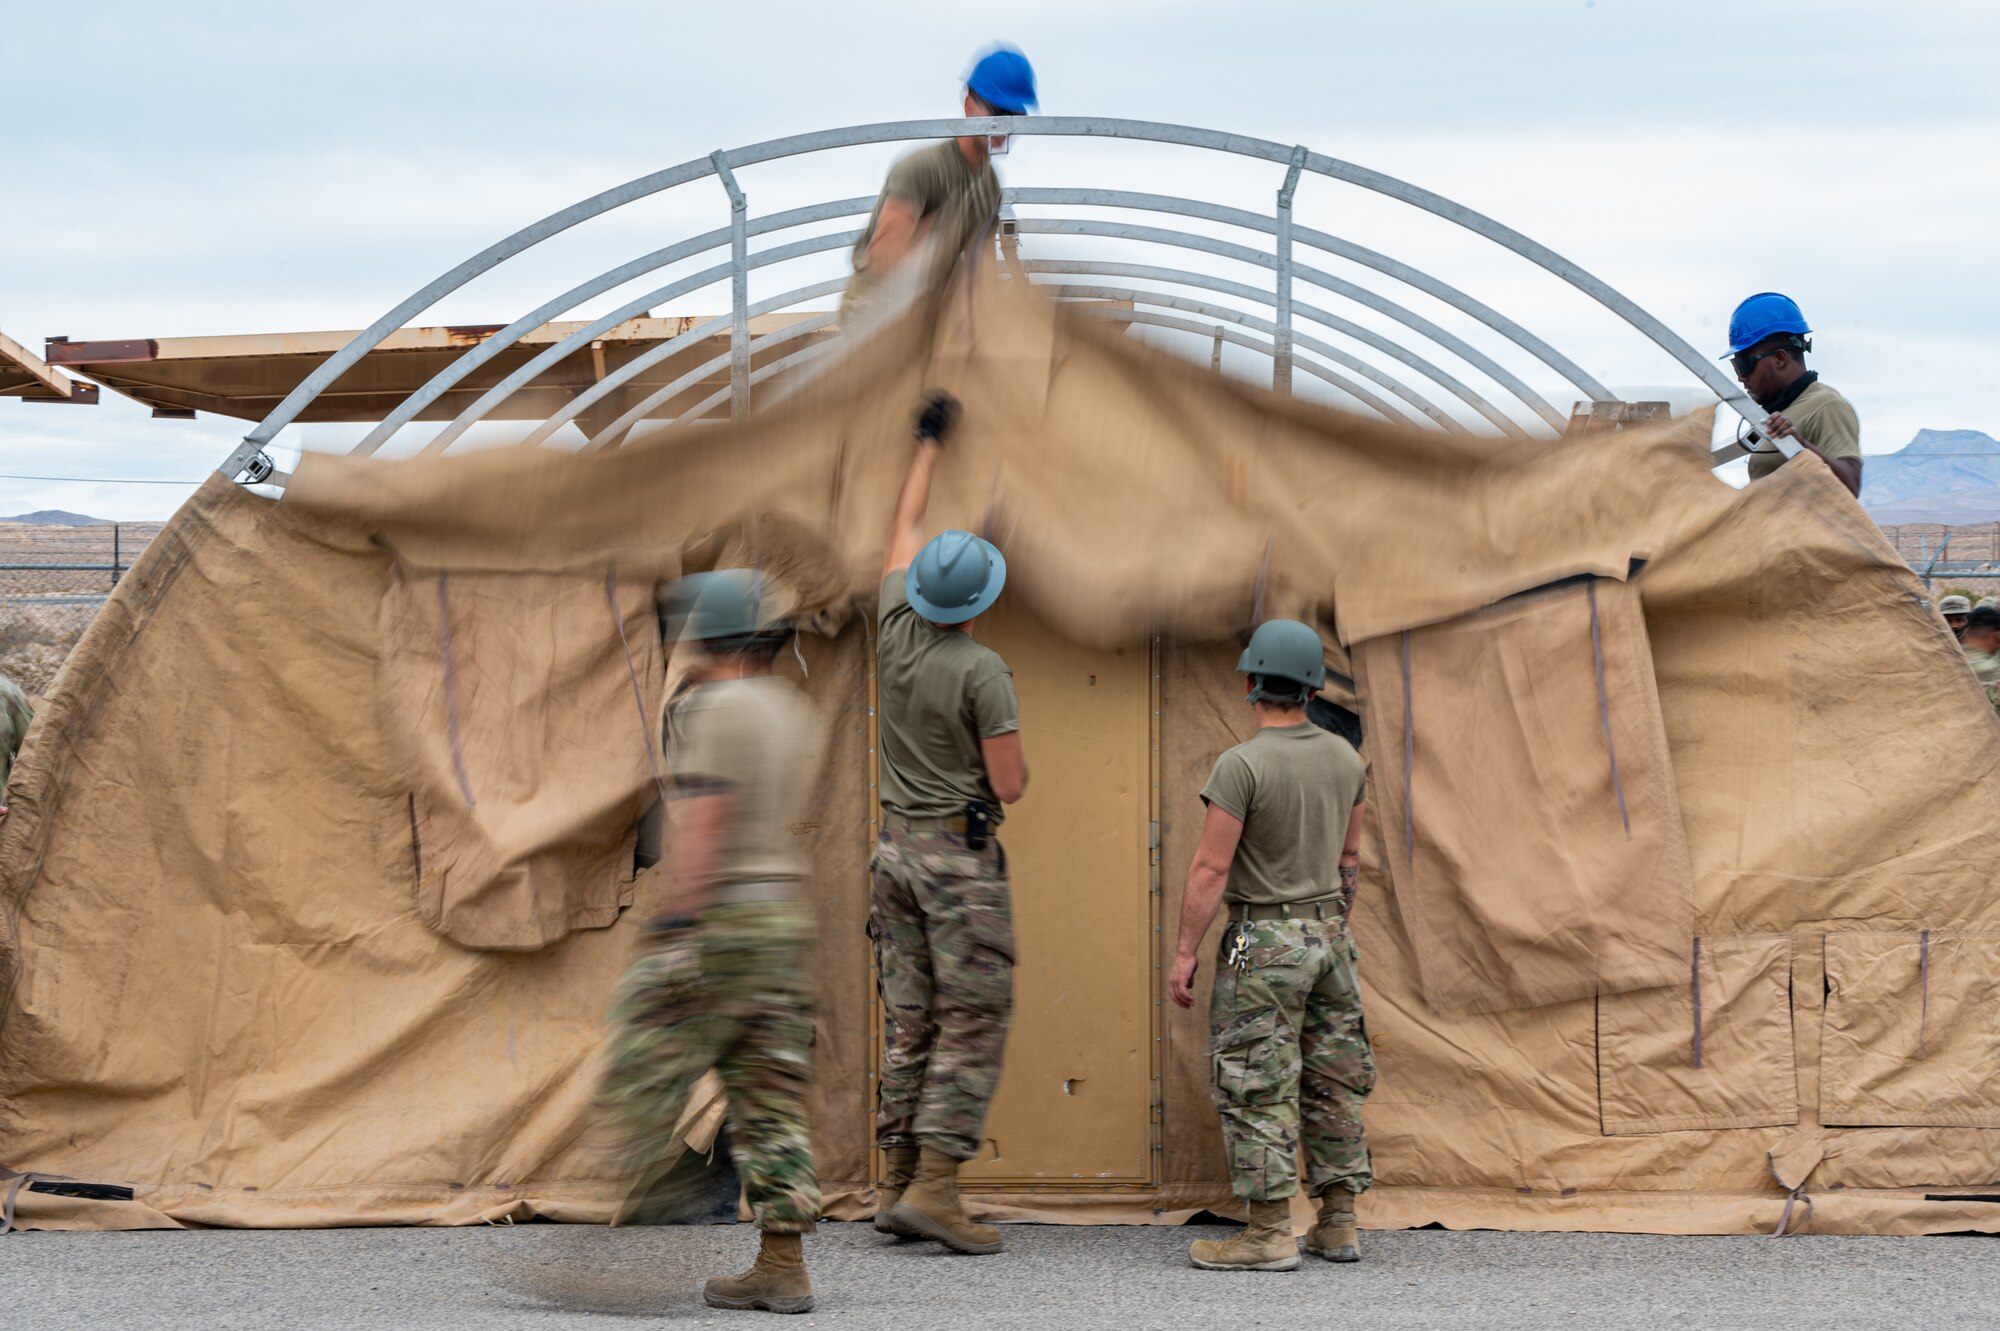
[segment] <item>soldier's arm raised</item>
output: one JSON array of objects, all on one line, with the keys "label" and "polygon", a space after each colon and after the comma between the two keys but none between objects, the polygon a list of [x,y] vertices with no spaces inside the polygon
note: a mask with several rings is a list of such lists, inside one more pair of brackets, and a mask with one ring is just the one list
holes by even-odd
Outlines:
[{"label": "soldier's arm raised", "polygon": [[910,463],[893,516],[884,576],[908,566],[924,545],[923,524],[928,505],[933,475],[943,440],[955,422],[958,409],[956,401],[948,395],[934,392],[926,399],[915,426],[919,443]]}]

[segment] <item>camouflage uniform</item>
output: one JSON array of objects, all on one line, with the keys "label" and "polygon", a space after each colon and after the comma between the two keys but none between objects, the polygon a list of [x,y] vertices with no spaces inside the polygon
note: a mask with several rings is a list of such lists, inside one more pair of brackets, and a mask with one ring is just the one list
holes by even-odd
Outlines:
[{"label": "camouflage uniform", "polygon": [[800,1233],[814,1229],[821,1202],[805,1121],[813,1029],[809,948],[813,934],[810,909],[798,901],[713,904],[691,928],[648,933],[641,954],[623,976],[613,1001],[609,1042],[597,1102],[599,1129],[620,1168],[646,1183],[673,1146],[672,1133],[699,1077],[713,1067],[726,1087],[732,1131],[731,1146],[758,1228],[768,1233]]},{"label": "camouflage uniform", "polygon": [[885,1028],[876,1140],[884,1148],[922,1144],[962,1160],[975,1155],[999,1076],[1011,1004],[1015,947],[1004,852],[996,839],[974,852],[958,834],[902,829],[898,817],[885,813],[886,825],[871,863],[873,894],[869,931],[874,947]]},{"label": "camouflage uniform", "polygon": [[[1234,1192],[1252,1202],[1286,1198],[1298,1192],[1297,1153],[1302,1134],[1308,1163],[1307,1191],[1315,1197],[1339,1187],[1358,1194],[1369,1187],[1373,1176],[1360,1112],[1377,1076],[1364,1025],[1356,973],[1357,955],[1343,919],[1314,919],[1308,906],[1302,918],[1255,921],[1248,926],[1247,962],[1241,972],[1223,960],[1216,975],[1211,1006],[1213,1097],[1221,1118]],[[1225,959],[1235,940],[1240,921],[1229,920],[1222,940]]]}]

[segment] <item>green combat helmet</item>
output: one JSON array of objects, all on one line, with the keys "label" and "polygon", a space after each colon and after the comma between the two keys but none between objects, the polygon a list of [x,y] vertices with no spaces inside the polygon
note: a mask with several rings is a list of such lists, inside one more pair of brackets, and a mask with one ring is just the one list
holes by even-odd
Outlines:
[{"label": "green combat helmet", "polygon": [[[1324,652],[1319,636],[1311,627],[1298,620],[1268,620],[1255,630],[1238,663],[1237,671],[1247,675],[1293,681],[1302,686],[1306,696],[1316,692],[1325,684]],[[1301,698],[1269,691],[1259,682],[1248,694],[1250,702],[1267,701],[1296,704]]]},{"label": "green combat helmet", "polygon": [[713,651],[726,652],[740,649],[754,642],[789,635],[792,626],[775,611],[760,573],[744,569],[731,569],[685,576],[674,584],[663,601],[671,639],[700,642]]}]

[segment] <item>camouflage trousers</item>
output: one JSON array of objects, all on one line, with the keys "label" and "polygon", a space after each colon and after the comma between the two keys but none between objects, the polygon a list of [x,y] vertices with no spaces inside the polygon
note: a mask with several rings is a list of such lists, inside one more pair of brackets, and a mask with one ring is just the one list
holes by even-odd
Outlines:
[{"label": "camouflage trousers", "polygon": [[880,1147],[921,1144],[963,1160],[975,1155],[1000,1074],[1011,1004],[1015,950],[1005,856],[996,839],[979,851],[968,850],[961,836],[884,831],[871,862],[873,893],[869,932],[874,948],[885,1031],[876,1133]]},{"label": "camouflage trousers", "polygon": [[712,905],[692,928],[649,934],[641,952],[620,980],[613,1001],[604,1067],[596,1099],[597,1134],[618,1168],[643,1181],[675,1147],[672,1133],[699,1078],[713,1068],[726,1088],[733,1154],[758,1228],[777,1234],[813,1230],[821,1200],[806,1124],[813,1028],[809,955],[813,931],[809,908],[795,901]]},{"label": "camouflage trousers", "polygon": [[[1363,1021],[1353,943],[1340,920],[1295,919],[1253,922],[1249,927],[1248,962],[1240,971],[1221,960],[1213,989],[1211,1011],[1212,1095],[1221,1117],[1234,1193],[1254,1202],[1286,1198],[1298,1192],[1298,1148],[1303,1140],[1308,1167],[1308,1192],[1315,1197],[1337,1187],[1359,1194],[1373,1181],[1361,1110],[1377,1076]],[[1233,920],[1225,930],[1222,955],[1225,959],[1238,926]]]}]

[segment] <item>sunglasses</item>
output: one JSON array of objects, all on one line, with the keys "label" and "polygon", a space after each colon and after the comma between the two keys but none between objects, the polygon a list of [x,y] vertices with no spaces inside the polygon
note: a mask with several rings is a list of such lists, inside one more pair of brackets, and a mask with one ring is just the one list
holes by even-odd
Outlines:
[{"label": "sunglasses", "polygon": [[1744,352],[1735,354],[1731,358],[1732,368],[1739,379],[1746,378],[1760,361],[1779,353],[1777,349],[1760,353]]}]

